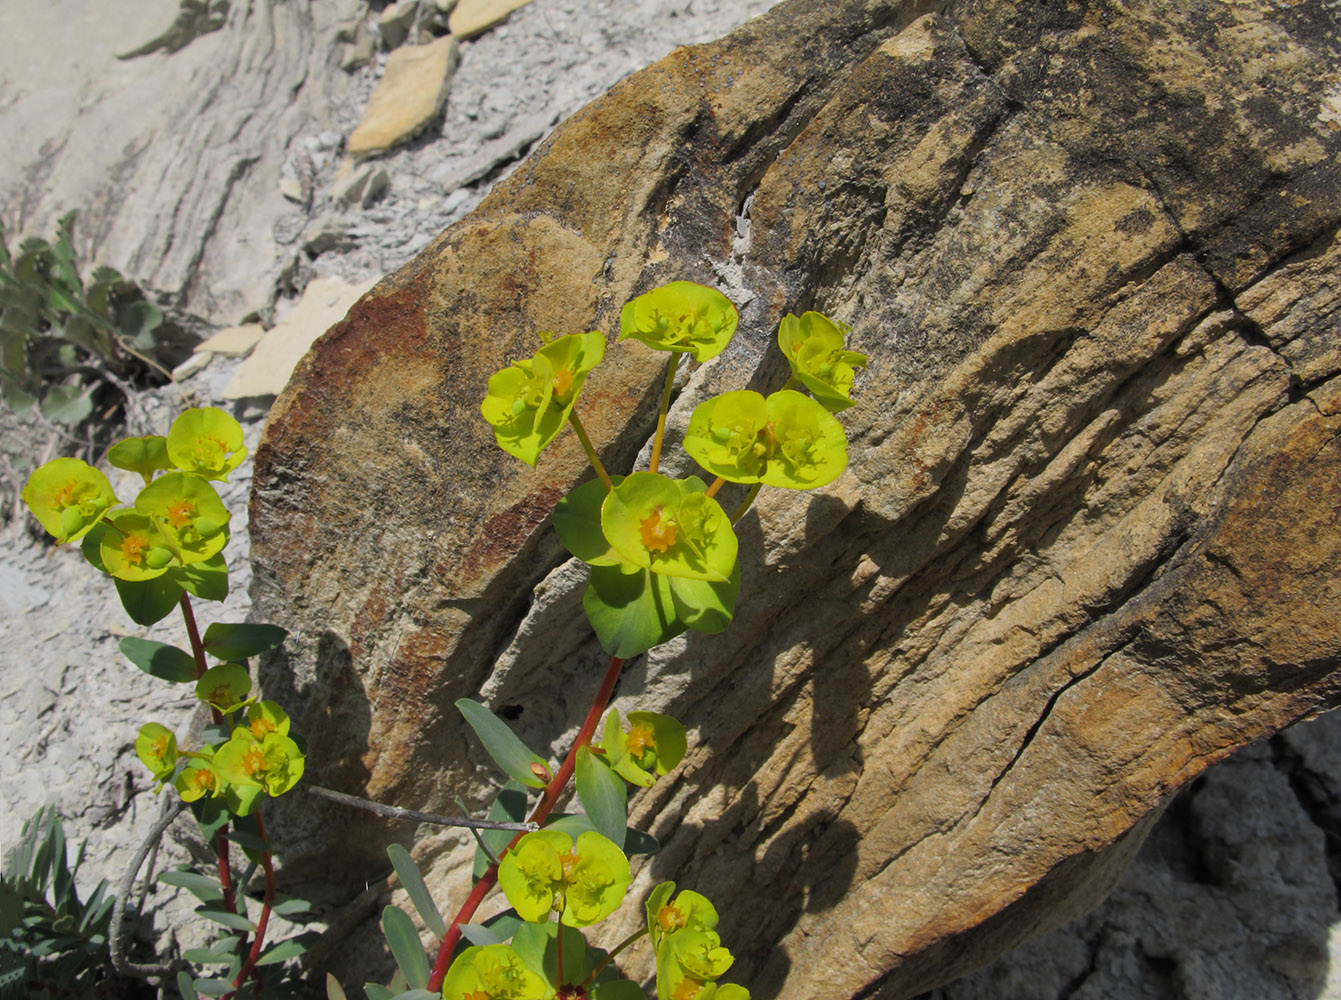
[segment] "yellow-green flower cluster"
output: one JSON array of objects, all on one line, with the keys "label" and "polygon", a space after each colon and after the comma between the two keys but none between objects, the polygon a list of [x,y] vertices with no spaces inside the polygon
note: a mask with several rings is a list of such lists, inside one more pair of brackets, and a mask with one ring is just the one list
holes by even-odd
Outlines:
[{"label": "yellow-green flower cluster", "polygon": [[117,500],[106,477],[96,469],[73,457],[57,459],[33,471],[21,495],[38,520],[61,543],[87,538],[84,551],[98,567],[119,580],[139,583],[160,577],[173,570],[208,562],[218,556],[228,540],[229,513],[207,479],[224,479],[245,457],[241,426],[217,407],[187,410],[175,420],[168,435],[125,439],[108,450],[110,464],[142,475],[146,484],[130,508],[116,509]]},{"label": "yellow-green flower cluster", "polygon": [[[193,750],[181,750],[172,731],[157,723],[144,724],[136,741],[137,756],[149,768],[159,788],[171,782],[186,802],[207,798],[221,798],[234,815],[249,815],[261,795],[278,796],[292,788],[304,773],[305,755],[289,734],[291,721],[281,707],[273,701],[245,700],[243,704],[235,705],[232,711],[247,709],[227,740]],[[198,697],[214,705],[214,699],[231,700],[236,693],[237,678],[206,673],[198,685]],[[228,667],[242,669],[235,664],[224,664]]]},{"label": "yellow-green flower cluster", "polygon": [[793,390],[782,390],[765,397],[754,391],[730,391],[701,403],[692,414],[684,442],[685,450],[708,472],[732,482],[755,483],[797,489],[810,489],[830,483],[847,465],[846,437],[842,426],[818,401]]},{"label": "yellow-green flower cluster", "polygon": [[569,418],[578,394],[587,376],[603,357],[604,339],[600,333],[590,332],[560,337],[549,342],[534,355],[494,374],[489,380],[487,394],[481,406],[481,414],[494,428],[498,446],[534,467],[541,451],[553,441]]},{"label": "yellow-green flower cluster", "polygon": [[686,735],[683,725],[672,717],[656,713],[636,711],[628,713],[628,730],[622,728],[619,712],[612,710],[606,720],[603,746],[606,762],[620,776],[630,783],[643,787],[651,787],[658,776],[664,776],[680,763],[686,751]]},{"label": "yellow-green flower cluster", "polygon": [[657,997],[681,1000],[749,1000],[748,990],[735,984],[718,984],[717,980],[729,969],[734,959],[717,934],[718,915],[711,902],[699,893],[685,889],[672,899],[676,887],[674,882],[663,882],[653,889],[646,903],[647,927],[656,958]]},{"label": "yellow-green flower cluster", "polygon": [[820,403],[833,413],[852,405],[850,393],[856,367],[866,367],[867,355],[847,350],[845,344],[848,328],[817,312],[804,312],[800,318],[788,313],[779,324],[778,343],[792,370],[793,378],[809,390]]},{"label": "yellow-green flower cluster", "polygon": [[629,860],[614,843],[594,831],[583,832],[574,840],[566,834],[556,830],[541,830],[525,835],[503,859],[498,870],[499,886],[522,920],[544,923],[552,912],[557,912],[563,924],[573,927],[587,926],[606,918],[618,907],[631,881]]},{"label": "yellow-green flower cluster", "polygon": [[698,363],[707,360],[722,352],[733,336],[739,323],[739,313],[729,299],[710,287],[687,281],[674,281],[636,297],[623,307],[620,318],[620,339],[633,338],[655,349],[691,354]]}]

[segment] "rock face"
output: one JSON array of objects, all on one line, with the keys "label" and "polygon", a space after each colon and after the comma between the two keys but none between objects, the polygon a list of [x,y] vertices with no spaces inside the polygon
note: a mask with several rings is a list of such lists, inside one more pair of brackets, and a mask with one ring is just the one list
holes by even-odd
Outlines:
[{"label": "rock face", "polygon": [[[585,468],[576,441],[562,437],[533,471],[498,452],[476,409],[489,373],[534,349],[536,330],[613,330],[623,301],[650,286],[681,277],[718,285],[742,306],[742,328],[730,350],[692,376],[672,408],[672,439],[698,400],[724,388],[781,386],[786,369],[770,346],[781,315],[814,307],[852,325],[852,345],[872,357],[844,419],[852,443],[850,472],[817,495],[767,492],[742,524],[743,588],[736,621],[725,635],[677,640],[633,665],[615,705],[670,711],[691,726],[691,753],[676,774],[636,800],[633,813],[666,841],[640,883],[669,878],[713,894],[738,961],[731,975],[761,996],[905,998],[968,971],[1030,934],[1086,911],[1106,893],[1168,796],[1214,762],[1340,700],[1341,347],[1334,276],[1341,251],[1341,134],[1328,54],[1340,41],[1319,3],[1201,8],[1097,3],[1023,10],[999,0],[938,4],[792,1],[713,45],[677,50],[568,121],[472,215],[383,282],[313,347],[277,404],[258,455],[251,515],[257,609],[301,637],[264,680],[285,703],[301,704],[313,780],[404,806],[448,811],[456,794],[484,801],[489,774],[450,703],[463,695],[517,708],[515,728],[534,746],[566,747],[604,660],[580,616],[581,570],[564,562],[547,514]],[[609,467],[625,470],[651,433],[660,360],[636,345],[614,345],[582,395],[583,419]],[[337,867],[361,888],[386,842],[409,831],[302,801],[286,814],[290,877]],[[422,851],[452,909],[467,883],[469,847],[440,836]],[[633,950],[625,968],[645,973],[650,956]]]}]

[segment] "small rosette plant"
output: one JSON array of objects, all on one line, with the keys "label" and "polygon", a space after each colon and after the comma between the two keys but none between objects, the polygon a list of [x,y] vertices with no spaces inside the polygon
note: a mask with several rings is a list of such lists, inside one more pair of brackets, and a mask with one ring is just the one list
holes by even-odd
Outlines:
[{"label": "small rosette plant", "polygon": [[853,405],[850,395],[856,367],[866,367],[867,355],[845,349],[848,328],[817,312],[809,311],[798,317],[788,313],[781,321],[778,332],[778,343],[791,368],[793,379],[808,389],[823,406],[833,413]]}]

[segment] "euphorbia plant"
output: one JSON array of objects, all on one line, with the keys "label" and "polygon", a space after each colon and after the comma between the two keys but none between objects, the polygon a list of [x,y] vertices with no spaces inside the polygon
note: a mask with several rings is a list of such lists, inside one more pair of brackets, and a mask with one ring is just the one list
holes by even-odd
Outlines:
[{"label": "euphorbia plant", "polygon": [[[23,500],[58,543],[79,542],[85,559],[113,579],[126,611],[136,623],[149,627],[179,608],[191,650],[137,637],[123,639],[120,650],[137,666],[158,679],[175,684],[194,682],[195,697],[210,710],[212,721],[196,748],[182,746],[173,730],[155,721],[143,724],[134,743],[159,792],[168,785],[193,812],[217,858],[213,879],[190,872],[165,872],[164,882],[186,888],[203,901],[197,912],[230,931],[210,948],[187,953],[188,960],[224,967],[222,975],[198,978],[180,972],[177,984],[184,995],[255,996],[261,988],[265,968],[302,952],[305,942],[294,938],[265,950],[266,927],[277,904],[290,915],[307,907],[292,900],[277,902],[272,861],[261,813],[263,797],[285,794],[303,775],[305,757],[300,740],[291,734],[288,716],[276,702],[257,700],[247,665],[249,658],[280,645],[287,633],[275,626],[213,623],[201,634],[191,599],[223,600],[229,589],[223,553],[229,537],[230,514],[210,482],[225,479],[245,458],[242,429],[232,417],[213,407],[181,413],[166,435],[124,439],[108,449],[108,464],[140,476],[144,484],[130,505],[122,507],[104,473],[73,457],[57,459],[35,470],[22,491]],[[264,900],[255,923],[247,917],[242,892],[250,873],[237,880],[231,864],[231,843],[264,872]],[[113,957],[122,973],[166,976],[170,967],[131,964],[119,944],[122,891],[112,929]]]},{"label": "euphorbia plant", "polygon": [[[628,786],[647,787],[674,770],[687,750],[683,724],[657,712],[604,713],[625,661],[689,629],[712,634],[730,625],[740,587],[739,543],[734,528],[764,485],[807,490],[830,483],[847,466],[846,438],[832,412],[848,406],[853,370],[866,359],[844,347],[845,330],[816,312],[783,318],[778,340],[794,371],[789,385],[767,397],[749,391],[728,392],[698,405],[690,420],[684,448],[714,479],[668,477],[659,471],[666,419],[681,354],[703,363],[725,349],[740,322],[736,308],[719,291],[692,282],[676,281],[631,300],[621,311],[619,336],[670,354],[648,469],[617,476],[607,473],[581,423],[578,393],[605,353],[601,334],[540,335],[544,346],[491,377],[481,409],[502,448],[532,465],[566,425],[573,427],[597,475],[557,502],[555,528],[566,549],[591,568],[582,604],[599,641],[612,658],[578,735],[557,771],[481,705],[464,699],[457,704],[494,760],[511,777],[490,812],[491,819],[528,820],[535,832],[486,832],[479,837],[473,890],[450,924],[444,923],[404,851],[396,869],[440,945],[432,967],[424,961],[408,915],[389,906],[382,921],[409,992],[366,986],[370,1000],[443,996],[447,1000],[577,1000],[633,1000],[644,997],[640,985],[615,977],[611,959],[637,939],[649,935],[656,958],[657,995],[663,1000],[749,1000],[745,987],[718,982],[733,963],[717,932],[717,912],[706,897],[666,881],[645,900],[646,925],[607,954],[586,944],[582,931],[616,912],[631,883],[628,855],[657,847],[649,836],[626,828]],[[496,883],[512,909],[482,924],[468,923]],[[715,497],[727,481],[750,487],[744,501],[730,514]],[[583,813],[559,814],[553,810],[573,778]],[[539,799],[527,806],[526,789],[536,789]],[[457,954],[462,935],[472,943]]]}]

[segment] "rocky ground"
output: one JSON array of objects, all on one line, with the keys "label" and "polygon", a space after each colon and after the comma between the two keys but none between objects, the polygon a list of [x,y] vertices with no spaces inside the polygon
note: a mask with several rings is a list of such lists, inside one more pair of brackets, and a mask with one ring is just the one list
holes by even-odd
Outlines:
[{"label": "rocky ground", "polygon": [[[927,995],[938,1000],[1060,1000],[1064,998],[1304,998],[1341,996],[1341,976],[1330,956],[1341,955],[1338,879],[1341,875],[1341,715],[1301,724],[1209,771],[1172,803],[1109,901],[1092,914],[1011,952],[989,968]],[[351,196],[352,168],[342,166],[344,145],[360,120],[388,60],[385,50],[348,70],[347,95],[322,124],[294,142],[281,179],[286,196],[273,220],[273,235],[285,258],[262,319],[270,322],[292,311],[312,277],[333,275],[354,283],[384,274],[406,262],[446,226],[461,218],[552,126],[630,72],[681,44],[713,38],[772,5],[771,0],[653,0],[636,4],[598,0],[534,0],[497,27],[463,42],[441,123],[365,167],[363,191]],[[0,818],[0,847],[11,845],[23,821],[44,803],[57,805],[72,837],[89,841],[82,882],[119,878],[129,854],[162,807],[132,749],[137,726],[152,719],[184,731],[194,700],[135,670],[117,653],[117,639],[131,633],[181,643],[180,626],[171,620],[144,633],[127,620],[108,581],[97,577],[74,550],[52,549],[16,519],[5,528],[0,560],[0,794],[10,806]],[[197,369],[177,383],[143,394],[130,409],[128,433],[164,433],[174,414],[189,405],[225,405],[243,421],[253,448],[265,417],[265,393],[230,387],[242,361],[206,354]],[[235,518],[228,557],[233,588],[224,606],[201,611],[206,620],[242,621],[249,611],[246,518],[250,464],[238,470],[223,493]],[[159,888],[149,895],[143,937],[180,932],[184,942],[196,939],[184,905]],[[187,848],[172,842],[158,864],[186,861]],[[360,42],[356,31],[345,44],[351,61]],[[235,314],[214,325],[252,318]]]}]

